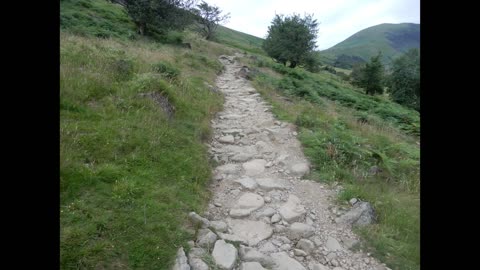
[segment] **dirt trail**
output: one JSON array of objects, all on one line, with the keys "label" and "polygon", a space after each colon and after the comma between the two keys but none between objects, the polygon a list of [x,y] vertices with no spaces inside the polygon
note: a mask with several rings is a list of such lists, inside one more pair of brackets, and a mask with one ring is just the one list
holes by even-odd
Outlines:
[{"label": "dirt trail", "polygon": [[[225,66],[225,71],[217,79],[217,86],[224,94],[226,99],[223,111],[213,120],[214,138],[210,145],[210,152],[220,165],[215,169],[211,188],[213,197],[208,209],[202,216],[212,222],[209,226],[218,238],[204,229],[198,235],[193,253],[200,252],[199,245],[212,249],[213,259],[225,269],[304,269],[320,270],[325,269],[388,269],[367,254],[349,250],[359,239],[351,232],[350,225],[334,223],[338,215],[333,200],[337,192],[320,183],[300,178],[309,171],[309,164],[304,155],[293,125],[276,120],[270,111],[269,107],[247,80],[240,76],[242,65],[235,61],[233,56],[223,56],[219,59]],[[221,239],[225,239],[227,243],[235,241],[241,245],[226,247]],[[199,266],[192,266],[193,269],[204,269]],[[189,254],[189,259],[193,259],[194,255]],[[235,256],[234,249],[239,251]],[[210,246],[205,245],[210,240]]]}]

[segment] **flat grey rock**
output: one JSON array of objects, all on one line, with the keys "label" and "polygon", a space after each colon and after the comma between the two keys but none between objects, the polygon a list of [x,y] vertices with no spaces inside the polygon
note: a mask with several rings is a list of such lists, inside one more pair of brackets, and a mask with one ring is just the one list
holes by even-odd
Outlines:
[{"label": "flat grey rock", "polygon": [[256,179],[256,181],[258,184],[259,188],[268,191],[275,189],[281,189],[279,190],[287,189],[289,184],[288,183],[286,180],[270,178],[260,178]]},{"label": "flat grey rock", "polygon": [[227,243],[223,240],[217,240],[215,243],[214,250],[213,248],[212,256],[215,262],[220,269],[225,269],[229,270],[233,269],[234,266],[237,259],[238,254],[237,253],[237,249],[231,244]]},{"label": "flat grey rock", "polygon": [[287,253],[285,252],[279,252],[277,253],[273,253],[270,255],[274,263],[274,265],[271,270],[307,270],[304,266],[294,259],[289,257]]},{"label": "flat grey rock", "polygon": [[248,162],[242,164],[243,169],[244,168],[246,176],[255,176],[260,174],[264,172],[266,163],[267,163],[265,160],[261,159],[255,159]]},{"label": "flat grey rock", "polygon": [[210,227],[217,232],[226,232],[227,230],[227,224],[225,222],[221,221],[210,221]]},{"label": "flat grey rock", "polygon": [[242,178],[233,181],[237,183],[238,183],[243,187],[249,190],[253,190],[257,188],[258,186],[257,182],[253,179],[249,177],[242,177]]},{"label": "flat grey rock", "polygon": [[294,255],[296,256],[300,256],[304,257],[307,256],[307,253],[304,251],[300,249],[293,249]]},{"label": "flat grey rock", "polygon": [[244,194],[236,201],[230,212],[230,216],[235,217],[241,217],[248,216],[251,212],[256,210],[263,206],[264,205],[264,201],[263,197],[257,194],[249,192],[248,192]]},{"label": "flat grey rock", "polygon": [[313,235],[314,235],[314,229],[312,226],[302,223],[294,222],[296,223],[292,223],[288,229],[288,236],[292,239],[296,239],[307,238]]},{"label": "flat grey rock", "polygon": [[245,220],[231,219],[227,220],[227,221],[232,229],[233,234],[237,235],[247,240],[249,246],[253,246],[257,245],[261,241],[267,239],[272,236],[273,230],[271,226],[265,223],[260,221]]},{"label": "flat grey rock", "polygon": [[267,243],[263,243],[258,249],[260,252],[267,253],[276,252],[277,250],[277,248],[270,242],[265,242]]},{"label": "flat grey rock", "polygon": [[292,175],[300,177],[308,173],[309,171],[309,167],[308,163],[298,163],[293,165],[289,168]]},{"label": "flat grey rock", "polygon": [[245,245],[240,245],[239,252],[240,257],[242,261],[249,262],[257,262],[261,264],[262,266],[266,267],[270,267],[274,264],[273,263],[272,259],[267,255],[259,251],[254,248],[243,246]]},{"label": "flat grey rock", "polygon": [[228,234],[220,233],[218,235],[220,238],[225,240],[229,242],[237,242],[246,245],[248,245],[248,240],[240,236],[232,234]]},{"label": "flat grey rock", "polygon": [[253,158],[253,154],[243,153],[238,153],[240,154],[236,154],[232,157],[229,159],[235,162],[245,162]]},{"label": "flat grey rock", "polygon": [[230,135],[225,135],[227,136],[223,136],[218,139],[220,141],[218,142],[232,144],[235,142],[234,136]]},{"label": "flat grey rock", "polygon": [[308,254],[310,254],[315,248],[315,246],[313,242],[307,239],[301,239],[297,242],[296,247],[304,251]]},{"label": "flat grey rock", "polygon": [[266,270],[260,263],[256,262],[243,262],[240,266],[239,270]]},{"label": "flat grey rock", "polygon": [[256,215],[257,218],[264,217],[272,217],[276,212],[276,210],[270,207],[267,207],[265,208],[258,211],[260,212],[256,213]]},{"label": "flat grey rock", "polygon": [[314,264],[311,269],[312,270],[329,270],[329,268],[328,267],[323,265],[319,263],[318,264]]},{"label": "flat grey rock", "polygon": [[239,166],[235,164],[225,164],[216,168],[217,171],[221,173],[232,174],[236,173],[238,170]]},{"label": "flat grey rock", "polygon": [[241,218],[249,216],[253,210],[249,209],[231,209],[229,213],[229,216],[235,218]]},{"label": "flat grey rock", "polygon": [[191,257],[196,257],[200,258],[206,255],[207,253],[208,252],[204,249],[202,248],[193,248],[191,249],[190,250],[188,256]]},{"label": "flat grey rock", "polygon": [[280,221],[281,221],[281,216],[278,214],[274,214],[271,218],[271,223],[276,223]]},{"label": "flat grey rock", "polygon": [[280,207],[279,212],[285,221],[290,222],[298,221],[303,218],[306,213],[305,209],[301,203],[300,199],[294,195],[290,195],[286,203]]},{"label": "flat grey rock", "polygon": [[326,248],[330,251],[338,251],[343,250],[343,249],[338,241],[334,238],[330,236],[329,236],[325,245]]}]

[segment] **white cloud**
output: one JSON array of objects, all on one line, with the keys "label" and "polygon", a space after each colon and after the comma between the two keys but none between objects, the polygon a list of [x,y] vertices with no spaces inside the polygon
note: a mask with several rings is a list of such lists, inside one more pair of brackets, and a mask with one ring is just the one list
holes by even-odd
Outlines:
[{"label": "white cloud", "polygon": [[208,0],[205,2],[218,6],[222,11],[231,13],[231,18],[225,26],[236,30],[260,37],[264,38],[267,34],[268,28],[275,14],[291,15],[292,13],[305,14],[313,14],[319,23],[319,32],[317,41],[318,49],[326,49],[344,40],[355,33],[368,27],[383,23],[401,23],[405,22],[420,23],[420,0],[318,0],[314,1],[302,0],[245,0],[241,1],[235,0]]}]

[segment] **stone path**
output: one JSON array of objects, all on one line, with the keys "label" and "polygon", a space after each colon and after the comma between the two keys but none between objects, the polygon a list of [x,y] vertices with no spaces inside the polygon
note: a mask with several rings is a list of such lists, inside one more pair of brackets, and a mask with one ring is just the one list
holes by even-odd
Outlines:
[{"label": "stone path", "polygon": [[210,153],[220,165],[215,169],[211,188],[214,195],[207,211],[200,216],[191,212],[191,219],[200,226],[195,241],[189,242],[192,248],[187,255],[180,248],[174,269],[210,269],[207,263],[209,255],[219,269],[238,269],[247,270],[262,269],[285,270],[323,270],[327,269],[340,270],[380,270],[389,269],[369,255],[350,250],[359,239],[351,231],[350,223],[344,222],[336,223],[347,209],[337,209],[332,199],[336,196],[336,192],[319,183],[301,179],[309,170],[309,164],[304,156],[293,125],[276,120],[270,112],[270,107],[242,75],[241,71],[242,67],[233,56],[221,56],[220,60],[225,66],[225,72],[217,78],[217,87],[226,95],[224,109],[212,122],[214,130],[214,139],[210,145]]}]

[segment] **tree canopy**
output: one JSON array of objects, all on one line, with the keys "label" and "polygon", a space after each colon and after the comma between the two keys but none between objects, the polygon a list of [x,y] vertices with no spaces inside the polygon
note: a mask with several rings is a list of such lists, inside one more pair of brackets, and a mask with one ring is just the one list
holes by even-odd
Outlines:
[{"label": "tree canopy", "polygon": [[128,13],[137,26],[138,32],[142,35],[147,35],[152,33],[150,32],[163,32],[171,30],[181,29],[181,30],[192,22],[193,18],[192,14],[190,11],[195,1],[196,0],[125,0],[125,6]]},{"label": "tree canopy", "polygon": [[195,12],[197,16],[197,20],[199,24],[200,28],[200,32],[207,40],[211,40],[214,37],[215,31],[219,23],[227,21],[230,17],[229,13],[221,15],[222,11],[216,6],[210,5],[203,1],[197,7],[199,8]]},{"label": "tree canopy", "polygon": [[307,59],[312,56],[312,52],[316,47],[315,41],[317,37],[318,29],[318,24],[312,15],[305,15],[303,18],[296,14],[290,16],[276,15],[268,29],[268,34],[266,39],[263,44],[264,49],[270,57],[283,64],[286,65],[287,61],[290,62],[290,67],[294,68],[297,64],[308,63]]},{"label": "tree canopy", "polygon": [[389,82],[390,90],[389,88],[390,95],[395,102],[417,110],[420,110],[420,53],[418,49],[414,48],[409,50],[405,54],[394,60],[392,69],[392,73],[390,76]]},{"label": "tree canopy", "polygon": [[370,59],[370,62],[364,64],[360,63],[354,64],[350,76],[351,83],[357,86],[365,89],[366,94],[372,95],[377,94],[382,94],[384,87],[384,67],[380,59],[381,57],[381,51],[378,54]]},{"label": "tree canopy", "polygon": [[371,95],[378,94],[382,94],[384,86],[384,67],[381,61],[381,51],[376,56],[372,57],[369,62],[365,64],[364,75],[364,81],[363,83],[366,93]]}]

